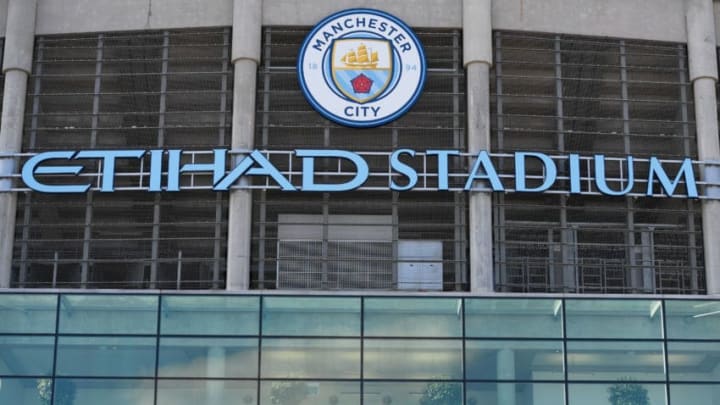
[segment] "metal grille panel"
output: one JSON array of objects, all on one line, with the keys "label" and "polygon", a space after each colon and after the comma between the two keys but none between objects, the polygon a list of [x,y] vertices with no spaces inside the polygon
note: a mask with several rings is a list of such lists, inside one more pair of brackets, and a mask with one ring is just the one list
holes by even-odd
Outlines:
[{"label": "metal grille panel", "polygon": [[[397,193],[377,191],[364,191],[360,194],[312,194],[292,195],[273,190],[254,190],[252,264],[251,285],[255,288],[277,288],[390,289],[397,288],[397,241],[402,240],[433,240],[442,242],[443,290],[465,290],[468,286],[467,277],[466,196],[461,193]],[[273,27],[264,29],[263,58],[258,78],[256,147],[269,150],[301,148],[332,148],[383,153],[398,147],[465,149],[465,89],[461,37],[458,31],[417,31],[425,49],[429,70],[423,96],[409,113],[395,122],[379,128],[361,130],[341,127],[327,121],[311,108],[300,91],[295,70],[296,56],[307,29]],[[305,214],[323,218],[320,227],[329,227],[328,219],[335,215],[354,215],[367,218],[380,215],[392,217],[390,235],[384,240],[368,240],[358,245],[346,244],[339,239],[321,235],[317,239],[322,245],[320,255],[301,260],[285,258],[278,230],[284,225],[278,219],[285,214]],[[387,171],[387,158],[369,159],[370,171]],[[348,233],[361,233],[369,227],[367,223],[347,223]],[[384,251],[381,260],[369,260],[364,256],[381,246]],[[286,282],[281,274],[291,272],[298,275],[300,281]],[[387,186],[387,180],[381,181],[381,186]]]},{"label": "metal grille panel", "polygon": [[[495,66],[492,79],[492,133],[493,151],[533,150],[554,153],[601,154],[618,157],[633,155],[640,157],[652,155],[670,159],[697,158],[692,91],[688,78],[686,46],[677,44],[525,33],[495,32]],[[494,222],[496,288],[501,291],[549,291],[603,293],[701,293],[705,292],[701,221],[698,202],[667,199],[507,194],[495,196]],[[559,167],[559,176],[567,172],[567,167]]]},{"label": "metal grille panel", "polygon": [[[36,38],[34,68],[29,84],[25,134],[23,144],[25,153],[61,149],[114,149],[172,147],[194,150],[229,145],[232,105],[232,76],[229,58],[231,30],[220,29],[119,33]],[[147,288],[222,288],[224,284],[227,196],[206,191],[192,191],[180,194],[129,192],[107,196],[100,193],[61,196],[26,193],[19,196],[14,265],[14,286],[33,287]],[[118,170],[132,170],[137,162],[118,162]]]},{"label": "metal grille panel", "polygon": [[392,288],[393,272],[393,242],[361,241],[350,241],[334,240],[327,243],[327,254],[323,254],[323,241],[302,241],[280,240],[278,244],[278,288],[285,289],[309,288],[316,289],[387,289]]}]

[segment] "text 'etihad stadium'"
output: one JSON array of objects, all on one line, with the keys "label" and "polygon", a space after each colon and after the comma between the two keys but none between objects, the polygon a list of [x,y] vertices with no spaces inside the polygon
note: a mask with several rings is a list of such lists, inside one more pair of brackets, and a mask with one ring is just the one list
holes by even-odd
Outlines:
[{"label": "text 'etihad stadium'", "polygon": [[[201,174],[212,178],[212,190],[227,191],[233,188],[252,188],[248,177],[264,177],[263,185],[255,188],[276,188],[289,192],[340,192],[370,188],[365,184],[372,178],[375,190],[408,191],[416,189],[443,191],[484,191],[540,193],[552,191],[573,194],[592,192],[615,196],[639,194],[650,196],[664,195],[698,198],[698,189],[694,169],[695,163],[690,159],[668,163],[655,157],[646,159],[624,158],[608,158],[602,155],[582,156],[575,154],[552,156],[537,152],[517,152],[513,154],[490,154],[485,150],[473,155],[454,150],[428,150],[421,152],[410,149],[399,149],[389,153],[370,152],[363,154],[341,150],[299,149],[286,153],[286,160],[278,161],[279,152],[258,150],[242,152],[220,149],[206,151],[202,164],[195,160],[196,153],[173,149],[169,150],[101,150],[44,152],[30,157],[22,167],[22,180],[32,190],[48,193],[84,193],[94,186],[87,181],[88,176],[96,176],[96,188],[102,192],[116,191],[116,177],[138,175],[143,179],[142,189],[152,192],[176,192],[186,187],[180,179],[184,176]],[[139,172],[123,173],[116,168],[134,165],[142,168]],[[383,169],[371,171],[369,161]],[[85,166],[100,162],[97,170]]]}]

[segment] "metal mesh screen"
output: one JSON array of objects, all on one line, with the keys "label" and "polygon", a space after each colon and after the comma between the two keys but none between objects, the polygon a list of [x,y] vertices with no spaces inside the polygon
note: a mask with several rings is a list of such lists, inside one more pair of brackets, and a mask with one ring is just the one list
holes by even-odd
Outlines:
[{"label": "metal mesh screen", "polygon": [[[285,193],[267,190],[254,193],[251,286],[256,288],[381,289],[410,288],[402,280],[412,272],[407,267],[430,269],[436,276],[413,284],[413,289],[467,290],[466,196],[461,193],[429,193],[357,192],[350,194]],[[460,32],[422,30],[417,32],[424,46],[428,64],[428,74],[423,96],[408,114],[394,123],[374,129],[354,129],[337,126],[324,119],[306,102],[299,88],[295,66],[297,53],[308,29],[273,27],[264,29],[263,58],[258,78],[256,147],[265,149],[332,148],[359,151],[386,151],[401,147],[423,149],[438,148],[464,149],[465,89]],[[386,170],[387,161],[370,159],[370,170]],[[424,257],[413,249],[427,252],[422,243],[429,243],[435,253]]]},{"label": "metal mesh screen", "polygon": [[[525,33],[495,32],[495,64],[492,81],[492,139],[494,151],[534,150],[552,153],[604,154],[608,156],[651,155],[670,158],[697,157],[695,136],[692,88],[688,79],[686,46],[677,44]],[[565,196],[512,194],[495,196],[494,228],[496,288],[501,291],[553,291],[609,293],[705,293],[703,261],[701,221],[698,202],[667,199]]]},{"label": "metal mesh screen", "polygon": [[[24,151],[31,152],[58,149],[112,149],[178,147],[189,150],[229,145],[232,105],[232,76],[229,58],[230,29],[215,29],[40,37],[36,39],[34,67],[29,86],[25,134],[23,142]],[[25,287],[153,288],[223,288],[226,241],[226,195],[200,191],[153,194],[141,192],[126,192],[109,195],[91,192],[86,195],[46,195],[29,193],[19,196],[14,264],[14,285]]]}]

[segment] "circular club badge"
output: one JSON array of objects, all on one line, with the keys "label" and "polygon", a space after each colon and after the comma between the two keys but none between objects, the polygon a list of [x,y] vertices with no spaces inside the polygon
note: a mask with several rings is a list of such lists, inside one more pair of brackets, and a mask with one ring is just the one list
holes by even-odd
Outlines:
[{"label": "circular club badge", "polygon": [[387,13],[370,9],[350,9],[331,15],[319,23],[306,38],[299,53],[297,65],[300,86],[307,100],[321,115],[343,126],[365,128],[378,126],[394,121],[408,111],[420,96],[426,76],[426,66],[424,53],[421,43],[411,29],[399,19]]}]

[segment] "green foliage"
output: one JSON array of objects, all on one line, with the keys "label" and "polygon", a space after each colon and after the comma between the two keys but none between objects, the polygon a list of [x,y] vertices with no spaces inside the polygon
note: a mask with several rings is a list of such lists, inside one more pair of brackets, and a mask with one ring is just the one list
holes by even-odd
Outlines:
[{"label": "green foliage", "polygon": [[422,397],[419,401],[420,405],[456,405],[462,403],[462,389],[460,384],[447,382],[434,382],[428,384],[424,389]]},{"label": "green foliage", "polygon": [[[75,386],[71,381],[58,380],[56,382],[57,387],[55,392],[54,405],[73,405],[75,398]],[[36,386],[42,405],[51,405],[51,401],[53,400],[53,385],[51,379],[39,379]]]},{"label": "green foliage", "polygon": [[284,381],[282,382],[273,382],[271,388],[271,393],[270,398],[272,404],[281,405],[298,405],[304,401],[307,397],[307,386],[305,382],[299,381]]},{"label": "green foliage", "polygon": [[52,400],[52,381],[49,379],[39,379],[37,382],[37,386],[38,394],[43,405],[50,405]]},{"label": "green foliage", "polygon": [[613,405],[649,405],[650,403],[647,389],[629,379],[622,379],[621,381],[613,385],[608,388],[608,400]]}]

